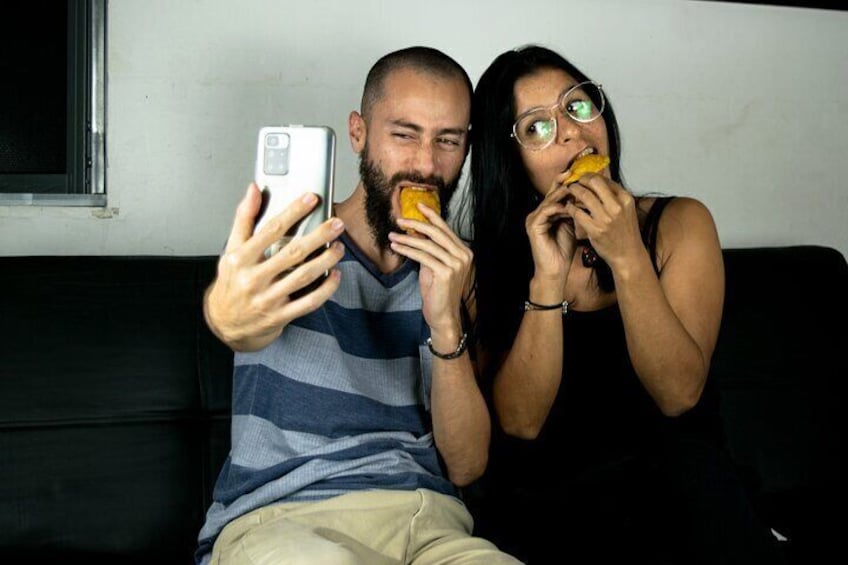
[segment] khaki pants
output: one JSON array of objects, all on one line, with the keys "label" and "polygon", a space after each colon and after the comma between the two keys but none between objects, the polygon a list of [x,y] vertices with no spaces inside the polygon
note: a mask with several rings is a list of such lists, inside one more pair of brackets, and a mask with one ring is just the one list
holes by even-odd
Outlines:
[{"label": "khaki pants", "polygon": [[210,565],[387,565],[486,564],[521,564],[519,560],[502,552],[485,539],[471,536],[472,518],[462,503],[454,498],[424,489],[413,491],[368,491],[351,493],[316,502],[283,503],[258,509],[235,520],[225,527],[215,542]]}]

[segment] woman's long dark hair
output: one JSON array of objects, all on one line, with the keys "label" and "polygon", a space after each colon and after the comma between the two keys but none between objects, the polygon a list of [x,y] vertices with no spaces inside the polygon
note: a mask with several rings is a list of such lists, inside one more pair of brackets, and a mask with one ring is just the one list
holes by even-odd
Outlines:
[{"label": "woman's long dark hair", "polygon": [[[529,282],[533,274],[533,260],[525,228],[526,217],[538,205],[539,197],[528,176],[516,142],[510,136],[516,113],[513,87],[518,80],[544,69],[558,69],[568,73],[577,83],[591,79],[555,51],[536,45],[530,45],[500,54],[483,73],[474,91],[471,119],[471,148],[469,203],[465,210],[470,212],[471,237],[476,266],[476,313],[475,334],[484,349],[491,352],[505,351],[511,346],[521,320]],[[621,183],[619,130],[611,102],[607,99],[603,115],[607,127],[611,177]]]}]

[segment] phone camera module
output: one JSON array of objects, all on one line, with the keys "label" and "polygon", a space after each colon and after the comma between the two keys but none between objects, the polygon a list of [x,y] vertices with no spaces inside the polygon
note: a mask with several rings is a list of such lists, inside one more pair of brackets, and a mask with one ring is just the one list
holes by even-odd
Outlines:
[{"label": "phone camera module", "polygon": [[289,154],[290,138],[288,133],[274,132],[265,134],[264,145],[263,168],[264,174],[271,175],[287,175],[289,168]]},{"label": "phone camera module", "polygon": [[279,147],[283,149],[287,148],[289,145],[289,136],[286,134],[270,134],[266,136],[266,147]]}]

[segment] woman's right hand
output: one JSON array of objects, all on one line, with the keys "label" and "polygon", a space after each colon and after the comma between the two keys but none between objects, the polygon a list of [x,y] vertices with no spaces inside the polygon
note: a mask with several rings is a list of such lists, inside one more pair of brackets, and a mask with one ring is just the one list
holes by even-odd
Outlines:
[{"label": "woman's right hand", "polygon": [[576,247],[573,222],[566,212],[566,207],[563,201],[567,193],[567,187],[557,182],[541,201],[535,210],[528,215],[525,222],[525,228],[528,236],[535,267],[534,278],[559,282],[563,289]]}]

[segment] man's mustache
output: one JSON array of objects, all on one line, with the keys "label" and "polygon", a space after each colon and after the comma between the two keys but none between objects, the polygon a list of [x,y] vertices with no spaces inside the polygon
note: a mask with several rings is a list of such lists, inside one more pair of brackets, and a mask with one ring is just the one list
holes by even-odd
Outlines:
[{"label": "man's mustache", "polygon": [[447,188],[447,184],[442,177],[433,175],[426,177],[413,171],[395,173],[389,180],[389,186],[395,186],[402,182],[407,182],[415,184],[420,184],[434,186],[438,188],[439,192],[443,194]]}]

